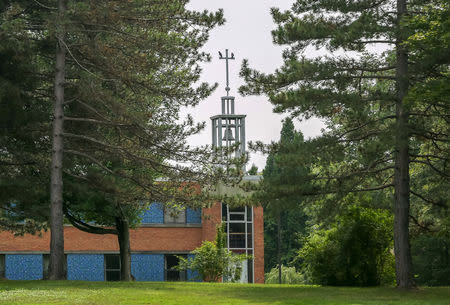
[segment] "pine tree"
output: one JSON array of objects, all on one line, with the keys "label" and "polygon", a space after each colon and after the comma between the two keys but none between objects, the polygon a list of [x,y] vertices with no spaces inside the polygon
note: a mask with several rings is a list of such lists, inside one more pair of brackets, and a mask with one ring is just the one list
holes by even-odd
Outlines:
[{"label": "pine tree", "polygon": [[[263,172],[263,179],[258,187],[259,189],[253,194],[255,202],[259,202],[263,204],[265,214],[265,249],[267,246],[266,256],[265,260],[269,263],[276,261],[279,273],[279,282],[281,285],[282,265],[284,259],[284,264],[291,263],[285,259],[293,259],[293,253],[288,253],[289,250],[295,251],[295,246],[298,240],[297,233],[301,232],[305,225],[305,217],[301,206],[303,193],[307,192],[309,181],[308,177],[309,173],[309,169],[303,166],[302,161],[303,145],[304,143],[302,134],[295,131],[293,123],[290,118],[286,118],[282,128],[279,142],[274,145],[267,159],[265,168]],[[295,217],[295,221],[293,223],[291,217]]]},{"label": "pine tree", "polygon": [[29,29],[29,24],[16,16],[23,12],[20,8],[11,6],[10,1],[4,1],[0,7],[0,38],[2,42],[0,46],[0,191],[0,229],[12,231],[16,234],[34,233],[45,228],[48,217],[48,211],[45,207],[48,202],[48,129],[50,108],[41,94],[42,79],[39,75],[40,61],[37,54],[38,44]]},{"label": "pine tree", "polygon": [[[278,112],[288,112],[301,118],[318,117],[325,121],[328,130],[320,137],[311,141],[310,162],[316,166],[316,193],[323,194],[329,193],[340,194],[365,191],[394,189],[394,246],[395,250],[397,286],[401,288],[410,288],[414,286],[409,239],[409,224],[410,194],[421,196],[418,190],[411,189],[410,176],[410,165],[414,163],[424,163],[446,179],[441,167],[435,165],[446,156],[445,144],[448,140],[448,133],[436,132],[427,124],[416,124],[416,122],[431,122],[437,118],[448,117],[449,110],[448,103],[436,103],[428,101],[409,103],[406,97],[430,68],[423,69],[421,57],[410,56],[407,40],[417,28],[407,20],[413,15],[426,15],[425,4],[429,1],[385,0],[378,1],[362,0],[349,1],[339,0],[297,0],[290,11],[282,12],[273,8],[272,15],[279,28],[272,32],[275,43],[290,46],[284,52],[284,65],[274,73],[267,75],[251,69],[245,60],[243,64],[241,74],[248,83],[239,89],[245,94],[267,94]],[[440,150],[430,162],[431,154],[416,154],[418,148],[434,143]],[[324,50],[327,55],[309,58],[304,55],[308,47]]]},{"label": "pine tree", "polygon": [[[104,193],[119,212],[114,219],[120,247],[122,264],[122,280],[131,280],[130,265],[129,225],[126,213],[138,199],[171,203],[175,202],[194,205],[199,203],[198,189],[217,181],[216,169],[209,166],[218,162],[207,147],[193,149],[186,145],[186,138],[202,129],[204,124],[195,125],[191,117],[179,124],[179,111],[182,106],[194,106],[215,88],[205,83],[193,88],[200,75],[199,62],[209,60],[209,55],[198,50],[206,41],[210,29],[223,21],[221,11],[213,14],[190,12],[185,9],[186,1],[100,1],[86,3],[68,1],[67,11],[59,9],[64,15],[62,38],[57,37],[61,51],[67,52],[65,68],[70,79],[65,80],[63,97],[71,99],[64,110],[64,154],[69,166],[62,166],[66,175],[89,183],[92,188]],[[162,184],[157,178],[163,178],[169,181]]]},{"label": "pine tree", "polygon": [[[187,0],[159,1],[79,1],[63,0],[55,1],[8,1],[7,10],[17,12],[13,17],[24,22],[36,42],[41,68],[34,74],[43,77],[39,89],[47,103],[53,103],[53,110],[46,114],[53,118],[50,199],[51,252],[49,279],[64,279],[64,260],[63,216],[64,208],[76,215],[75,205],[64,204],[64,193],[78,188],[104,196],[104,202],[119,210],[128,211],[139,201],[157,201],[195,206],[207,203],[207,188],[226,175],[217,165],[229,161],[219,160],[210,147],[190,148],[185,141],[187,137],[200,131],[205,124],[195,124],[190,116],[182,122],[179,114],[181,107],[196,105],[216,88],[205,83],[197,84],[201,71],[198,63],[210,60],[210,56],[200,50],[212,28],[223,23],[223,12],[193,12],[186,10]],[[127,216],[125,211],[116,224],[127,233]],[[126,239],[126,235],[119,234],[119,245]],[[68,189],[63,191],[63,181],[67,183]],[[128,271],[123,278],[127,280],[131,277]]]},{"label": "pine tree", "polygon": [[411,187],[414,192],[411,198],[411,209],[410,213],[412,244],[412,253],[414,265],[414,271],[417,276],[417,282],[422,285],[447,285],[450,266],[448,262],[450,238],[449,234],[450,216],[449,210],[450,202],[450,185],[448,169],[450,150],[449,141],[436,141],[432,139],[438,137],[444,140],[450,133],[450,121],[448,113],[448,108],[450,97],[449,67],[450,57],[450,4],[446,1],[434,0],[428,2],[424,8],[424,14],[412,15],[408,21],[409,27],[414,28],[414,34],[409,37],[407,43],[410,53],[410,60],[419,64],[420,78],[412,85],[407,98],[408,102],[427,116],[414,115],[415,130],[428,130],[432,132],[421,137],[419,147],[414,153],[422,158],[412,165],[411,176]]}]

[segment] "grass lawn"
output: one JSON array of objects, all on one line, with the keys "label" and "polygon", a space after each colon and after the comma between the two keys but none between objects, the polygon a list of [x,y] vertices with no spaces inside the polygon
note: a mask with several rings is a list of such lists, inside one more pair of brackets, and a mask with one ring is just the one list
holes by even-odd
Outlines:
[{"label": "grass lawn", "polygon": [[199,304],[203,305],[234,304],[376,304],[450,304],[450,287],[432,288],[421,288],[415,291],[399,291],[394,288],[352,288],[330,287],[292,286],[231,284],[138,282],[129,283],[107,282],[89,282],[67,281],[54,282],[44,281],[0,281],[0,304],[53,304],[103,304],[107,305],[120,304]]}]

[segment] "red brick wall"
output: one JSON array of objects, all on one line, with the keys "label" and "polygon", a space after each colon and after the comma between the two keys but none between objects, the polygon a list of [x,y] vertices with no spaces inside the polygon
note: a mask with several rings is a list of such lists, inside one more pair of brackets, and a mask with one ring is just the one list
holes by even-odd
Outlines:
[{"label": "red brick wall", "polygon": [[[131,251],[150,251],[163,252],[167,251],[180,252],[189,252],[201,245],[202,240],[215,240],[216,232],[216,227],[221,221],[221,204],[217,203],[210,208],[203,209],[202,218],[202,227],[143,227],[134,230],[130,230],[131,246]],[[72,252],[99,252],[118,251],[117,235],[100,235],[87,233],[70,226],[64,227],[65,241],[65,251]],[[0,232],[0,252],[49,252],[50,232],[45,232],[40,236],[26,235],[22,237],[14,237],[11,233],[5,232]],[[262,207],[254,207],[254,279],[255,283],[264,283],[264,252],[263,211]]]},{"label": "red brick wall", "polygon": [[263,207],[253,207],[254,215],[254,273],[254,283],[264,283],[264,230],[263,211]]},{"label": "red brick wall", "polygon": [[201,245],[202,237],[202,227],[191,228],[193,227],[174,227],[170,228],[141,228],[131,231],[131,251],[180,251],[184,252],[193,250]]},{"label": "red brick wall", "polygon": [[[173,251],[186,252],[191,251],[201,245],[202,235],[202,227],[143,227],[135,230],[130,230],[131,248],[132,251]],[[117,236],[108,234],[104,235],[92,234],[84,232],[70,226],[64,227],[65,241],[65,251],[93,251],[97,252],[114,251],[119,251],[118,245]],[[26,235],[22,237],[14,237],[11,233],[5,232],[0,232],[0,252],[23,251],[28,251],[49,252],[50,232],[45,232],[41,236]]]},{"label": "red brick wall", "polygon": [[[254,283],[264,283],[264,232],[263,211],[263,207],[253,207],[254,215],[254,270]],[[216,231],[216,227],[221,221],[221,204],[217,203],[210,208],[203,210],[202,221],[202,240],[215,240]]]},{"label": "red brick wall", "polygon": [[207,208],[203,209],[202,214],[202,240],[214,241],[216,237],[216,228],[218,224],[222,221],[221,215],[222,211],[222,207],[221,203],[215,203],[211,208]]}]

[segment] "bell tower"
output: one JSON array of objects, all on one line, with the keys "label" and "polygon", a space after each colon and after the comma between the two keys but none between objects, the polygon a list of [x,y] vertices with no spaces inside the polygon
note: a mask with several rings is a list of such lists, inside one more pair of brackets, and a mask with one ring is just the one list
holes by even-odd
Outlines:
[{"label": "bell tower", "polygon": [[235,58],[233,53],[230,54],[226,48],[224,57],[219,50],[219,59],[224,59],[226,64],[226,96],[221,97],[221,105],[222,113],[211,117],[212,125],[212,143],[213,147],[230,147],[238,144],[238,147],[234,153],[236,157],[238,157],[245,153],[245,119],[246,115],[241,115],[235,114],[235,97],[229,95],[230,88],[229,85],[229,60],[234,60]]}]

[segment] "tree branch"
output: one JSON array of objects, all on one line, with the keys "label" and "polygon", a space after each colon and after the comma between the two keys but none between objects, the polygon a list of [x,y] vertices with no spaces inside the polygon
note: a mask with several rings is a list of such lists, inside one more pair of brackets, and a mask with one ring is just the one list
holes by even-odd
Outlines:
[{"label": "tree branch", "polygon": [[381,132],[377,131],[372,131],[358,138],[348,139],[346,139],[338,140],[339,143],[344,143],[360,141],[364,140],[373,136],[375,136],[379,134]]},{"label": "tree branch", "polygon": [[96,110],[96,109],[89,105],[85,103],[78,99],[76,99],[76,102],[83,106],[94,113],[95,114],[99,117],[106,121],[108,121],[108,119]]},{"label": "tree branch", "polygon": [[[384,71],[392,70],[396,68],[396,66],[392,65],[394,66],[389,66],[377,68],[370,68],[358,67],[354,67],[347,69],[343,69],[340,71],[345,71],[349,72],[354,71],[373,72],[377,72]],[[363,77],[366,75],[362,75],[359,77]]]},{"label": "tree branch", "polygon": [[412,135],[418,136],[431,140],[441,142],[449,142],[449,139],[448,135],[442,134],[446,136],[448,137],[446,138],[441,138],[433,136],[435,135],[443,135],[441,134],[432,133],[430,134],[420,133],[416,131],[412,131],[411,134]]},{"label": "tree branch", "polygon": [[359,43],[365,44],[380,43],[391,44],[395,44],[395,41],[389,40],[368,40],[366,41],[360,41]]},{"label": "tree branch", "polygon": [[40,6],[47,9],[52,10],[58,10],[58,9],[57,7],[53,7],[45,5],[40,2],[36,0],[33,1],[35,2]]},{"label": "tree branch", "polygon": [[430,200],[431,199],[426,198],[418,193],[410,189],[410,193],[421,199],[425,202],[430,203],[433,205],[445,208],[448,208],[448,206],[442,203]]},{"label": "tree branch", "polygon": [[76,218],[72,215],[71,214],[65,205],[64,206],[64,212],[68,219],[71,224],[78,229],[85,232],[96,234],[112,234],[117,235],[118,233],[116,229],[112,229],[94,226],[88,224]]},{"label": "tree branch", "polygon": [[415,224],[419,227],[426,231],[431,232],[436,232],[435,230],[431,230],[428,226],[421,224],[418,220],[418,219],[411,215],[409,215],[410,218],[414,223]]},{"label": "tree branch", "polygon": [[118,123],[109,121],[104,121],[88,118],[70,117],[65,117],[63,118],[67,121],[73,121],[86,122],[98,124],[111,125],[120,127],[127,126],[133,126],[129,124]]},{"label": "tree branch", "polygon": [[441,160],[450,161],[450,158],[448,158],[441,156],[427,154],[425,155],[418,155],[410,154],[411,157],[422,158],[424,158],[428,160],[428,162],[430,158],[440,159]]},{"label": "tree branch", "polygon": [[337,136],[340,139],[346,135],[347,134],[357,130],[366,126],[372,123],[377,123],[375,122],[383,121],[387,119],[393,119],[397,117],[394,115],[389,115],[391,116],[387,116],[380,118],[379,119],[370,121],[358,126],[348,130],[343,133],[342,134]]},{"label": "tree branch", "polygon": [[387,184],[389,185],[384,185],[368,188],[354,190],[348,191],[351,192],[362,192],[369,191],[380,190],[385,189],[390,187],[394,187],[394,184]]},{"label": "tree branch", "polygon": [[99,161],[93,157],[89,155],[78,151],[72,150],[64,150],[65,153],[82,156],[88,159],[106,171],[111,174],[114,174],[114,172],[110,169],[106,167]]},{"label": "tree branch", "polygon": [[444,177],[450,178],[450,175],[447,174],[441,171],[431,164],[428,159],[428,161],[416,160],[412,160],[409,162],[414,163],[418,163],[428,165],[432,169],[439,174]]},{"label": "tree branch", "polygon": [[12,162],[0,161],[0,166],[17,166],[30,165],[34,165],[37,163],[35,162],[30,161],[24,162]]}]

